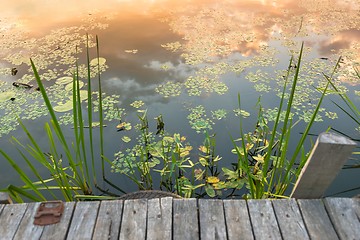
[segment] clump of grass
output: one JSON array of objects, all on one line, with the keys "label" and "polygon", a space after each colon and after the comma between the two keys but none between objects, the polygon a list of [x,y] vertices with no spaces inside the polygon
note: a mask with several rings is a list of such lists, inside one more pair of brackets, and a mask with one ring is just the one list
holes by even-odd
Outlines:
[{"label": "clump of grass", "polygon": [[[296,65],[297,67],[291,82],[290,79],[290,70],[293,63],[293,57],[290,61],[277,113],[276,118],[271,128],[263,115],[263,108],[259,106],[258,120],[254,132],[247,134],[243,134],[242,120],[240,120],[240,147],[233,139],[234,151],[238,157],[238,163],[232,170],[224,169],[225,173],[231,171],[230,179],[246,179],[246,183],[249,193],[244,197],[257,199],[262,198],[277,198],[286,197],[286,192],[293,183],[298,177],[302,168],[305,164],[308,156],[304,148],[305,141],[319,111],[320,106],[327,91],[329,83],[325,87],[308,123],[296,145],[294,152],[290,156],[288,150],[292,128],[294,125],[291,111],[296,88],[302,61],[303,44]],[[286,103],[285,95],[289,82],[291,84],[289,98]],[[334,69],[329,79],[333,78],[337,64]],[[237,101],[241,109],[240,95]],[[281,115],[284,116],[283,122],[280,121]]]},{"label": "clump of grass", "polygon": [[[43,201],[47,199],[43,193],[45,190],[53,198],[57,198],[54,190],[60,191],[63,199],[67,201],[73,201],[80,197],[88,199],[95,197],[96,199],[104,197],[93,196],[93,187],[97,185],[95,166],[94,144],[93,137],[92,94],[92,89],[90,73],[89,48],[87,40],[87,44],[88,88],[88,109],[87,113],[88,127],[84,125],[84,119],[80,94],[78,68],[77,63],[73,76],[73,110],[74,142],[70,142],[70,140],[65,138],[63,131],[59,123],[41,80],[34,62],[30,59],[35,78],[51,118],[50,123],[45,123],[45,131],[49,142],[50,150],[44,151],[38,144],[33,136],[23,123],[19,120],[22,129],[26,133],[31,144],[26,146],[22,144],[17,138],[11,137],[23,150],[23,151],[17,147],[18,151],[32,172],[36,176],[37,181],[32,181],[17,163],[4,150],[0,149],[0,152],[7,160],[19,175],[25,185],[21,187],[10,185],[4,190],[8,191],[13,199],[18,202],[23,202],[24,197],[34,201]],[[96,36],[98,65],[99,101],[100,137],[100,157],[102,160],[102,166],[103,178],[105,178],[104,172],[103,145],[103,123],[101,99],[101,87],[99,63],[99,54],[98,39]],[[34,165],[33,160],[37,161],[43,167],[49,172],[50,178],[46,179],[41,175],[39,170]],[[86,137],[85,128],[88,128],[90,151],[90,158],[86,150]]]},{"label": "clump of grass", "polygon": [[[346,106],[344,107],[337,103],[333,101],[334,104],[343,112],[354,122],[358,125],[358,130],[360,130],[360,110],[348,96],[345,92],[340,91],[336,86],[333,81],[331,77],[324,75],[328,82],[335,91],[340,97],[342,101]],[[347,189],[332,195],[337,195],[343,193],[355,191],[360,189],[360,187],[354,187],[356,188]],[[352,164],[343,168],[347,169],[351,169],[360,168],[360,164]],[[355,72],[358,79],[360,80],[360,74],[359,70],[355,67]],[[360,151],[358,150],[352,153],[355,157],[360,155]],[[360,141],[360,140],[356,139],[351,139],[358,142]],[[338,63],[342,60],[341,56],[338,61]],[[338,133],[345,135],[344,133],[340,132]],[[359,150],[359,147],[355,148]]]}]

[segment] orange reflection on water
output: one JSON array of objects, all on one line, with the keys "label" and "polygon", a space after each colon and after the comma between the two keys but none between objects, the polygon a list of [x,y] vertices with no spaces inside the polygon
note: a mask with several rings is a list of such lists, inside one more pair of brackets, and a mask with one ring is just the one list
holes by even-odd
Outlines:
[{"label": "orange reflection on water", "polygon": [[[169,31],[156,34],[177,34],[183,38],[182,50],[201,61],[213,56],[225,56],[238,51],[244,56],[249,56],[257,53],[262,46],[266,45],[272,40],[280,40],[290,44],[287,39],[302,37],[307,42],[306,35],[312,32],[317,34],[328,35],[326,39],[320,41],[319,53],[326,55],[343,47],[353,46],[355,42],[359,40],[360,18],[358,13],[360,0],[349,1],[271,0],[252,0],[242,1],[228,0],[224,1],[206,0],[181,1],[161,0],[136,1],[126,0],[108,0],[104,3],[97,0],[79,1],[66,0],[62,1],[36,0],[31,1],[17,0],[2,0],[1,25],[4,30],[4,24],[15,24],[14,31],[25,31],[31,36],[39,37],[47,34],[52,30],[60,27],[78,25],[81,21],[89,25],[104,19],[113,19],[110,23],[128,27],[118,27],[126,32],[118,32],[119,35],[134,35],[140,38],[147,38],[140,33],[136,34],[130,32],[139,31],[138,19],[163,19],[169,26]],[[154,24],[150,26],[145,22],[139,24],[156,29],[156,21],[150,21]],[[343,38],[344,30],[347,36]],[[358,53],[359,48],[353,50]],[[148,35],[148,30],[143,33]]]}]

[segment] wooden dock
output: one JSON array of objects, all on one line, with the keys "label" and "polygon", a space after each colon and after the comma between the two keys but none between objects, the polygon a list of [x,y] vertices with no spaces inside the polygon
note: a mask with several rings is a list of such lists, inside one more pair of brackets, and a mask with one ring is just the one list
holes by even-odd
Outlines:
[{"label": "wooden dock", "polygon": [[331,198],[310,200],[306,199],[298,200],[293,199],[285,200],[217,200],[175,199],[169,198],[106,201],[72,202],[65,203],[65,208],[60,223],[44,226],[38,226],[33,224],[35,213],[40,203],[10,204],[0,204],[0,240],[19,239],[97,239],[133,239],[137,240],[144,239],[234,239],[337,239],[360,239],[360,198]]}]

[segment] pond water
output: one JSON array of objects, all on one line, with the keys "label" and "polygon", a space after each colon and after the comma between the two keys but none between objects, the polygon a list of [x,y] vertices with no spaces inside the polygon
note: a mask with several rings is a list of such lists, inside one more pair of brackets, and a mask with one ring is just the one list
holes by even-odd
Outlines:
[{"label": "pond water", "polygon": [[[89,40],[92,77],[97,78],[95,35],[99,37],[101,81],[104,95],[105,133],[105,156],[112,161],[117,152],[132,148],[136,144],[138,133],[135,129],[139,121],[137,115],[147,110],[150,131],[156,132],[156,117],[161,114],[168,134],[180,133],[193,148],[190,155],[197,162],[196,151],[203,144],[206,134],[216,134],[216,154],[222,157],[219,166],[229,166],[231,162],[236,162],[236,156],[231,151],[233,147],[230,135],[235,139],[240,137],[239,115],[243,115],[243,132],[254,131],[257,119],[259,96],[264,113],[270,124],[274,120],[285,73],[292,55],[297,59],[303,41],[304,52],[293,112],[295,121],[300,120],[293,130],[289,152],[293,151],[320,96],[317,90],[323,88],[326,81],[322,73],[330,74],[340,56],[341,62],[334,81],[341,90],[346,92],[356,106],[360,106],[360,81],[354,69],[359,68],[360,60],[360,1],[310,0],[284,0],[204,1],[200,0],[184,1],[159,0],[145,1],[107,0],[106,4],[93,0],[82,4],[67,0],[56,3],[43,0],[30,1],[4,0],[0,12],[0,147],[19,162],[23,162],[14,144],[10,143],[11,136],[16,136],[22,143],[27,143],[26,136],[19,127],[18,118],[26,125],[41,146],[48,146],[43,124],[50,119],[40,93],[33,88],[29,89],[25,85],[37,85],[28,59],[33,58],[67,138],[72,136],[72,106],[69,102],[72,86],[68,86],[77,58],[79,62],[79,75],[85,86],[80,85],[86,99],[86,34],[89,34]],[[359,139],[360,127],[333,103],[344,105],[336,94],[327,94],[310,134],[317,135],[330,127],[355,139]],[[342,170],[327,192],[328,196],[351,189],[360,187],[360,168]],[[21,181],[4,157],[0,155],[0,190],[9,184],[20,185]],[[127,191],[137,190],[136,185],[119,173],[113,172],[107,163],[107,178]],[[131,123],[132,130],[117,131],[116,126],[122,122]],[[359,165],[359,157],[355,155],[347,165]],[[336,196],[351,196],[360,193],[357,189]],[[241,97],[241,114],[238,105],[238,93]],[[19,83],[26,87],[15,87],[13,82]],[[101,165],[98,161],[96,167],[100,174]],[[94,135],[98,137],[98,130],[94,128]],[[309,150],[310,140],[304,145]],[[308,138],[315,140],[316,136]]]}]

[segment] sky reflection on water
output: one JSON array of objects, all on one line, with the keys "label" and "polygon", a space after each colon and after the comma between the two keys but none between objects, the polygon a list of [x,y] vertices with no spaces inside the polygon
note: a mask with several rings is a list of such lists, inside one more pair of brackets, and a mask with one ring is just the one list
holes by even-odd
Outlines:
[{"label": "sky reflection on water", "polygon": [[[207,109],[207,117],[211,119],[211,111],[226,109],[228,118],[220,121],[214,120],[213,130],[224,143],[219,152],[230,159],[229,139],[225,141],[227,134],[237,128],[237,120],[232,111],[237,108],[236,95],[240,92],[244,101],[244,108],[256,117],[255,104],[259,95],[264,99],[263,104],[270,112],[277,104],[281,71],[286,70],[291,55],[299,52],[301,41],[305,42],[304,70],[303,81],[298,85],[302,91],[299,95],[298,117],[302,118],[315,104],[319,96],[314,89],[323,83],[321,72],[329,73],[340,55],[343,59],[338,77],[338,84],[342,83],[358,105],[360,92],[359,80],[354,77],[354,68],[360,65],[360,1],[313,1],[308,0],[250,1],[174,1],[164,0],[144,1],[108,0],[105,4],[96,0],[86,1],[16,1],[4,0],[0,12],[0,49],[0,92],[5,93],[13,92],[12,81],[34,83],[28,60],[31,56],[41,71],[42,77],[52,84],[57,78],[70,75],[76,59],[75,46],[80,44],[84,48],[85,34],[89,32],[92,45],[96,33],[100,40],[100,55],[106,59],[102,79],[105,92],[109,95],[119,95],[116,106],[128,112],[127,120],[136,121],[135,109],[129,106],[135,99],[144,101],[151,117],[163,114],[169,132],[185,131],[195,146],[204,138],[190,128],[187,116],[191,107],[202,105]],[[10,105],[9,101],[0,102],[0,125],[4,126],[0,133],[2,146],[8,146],[7,130],[17,127],[16,118],[9,116],[18,114],[36,129],[43,129],[40,120],[46,113],[41,104],[40,96],[33,92],[16,91],[16,98],[21,99],[18,107],[16,101]],[[357,138],[360,134],[354,130],[356,126],[332,105],[330,101],[325,101],[326,110],[322,112],[322,121],[314,126],[316,135],[331,125]],[[109,156],[120,147],[127,146],[121,141],[118,133],[110,131],[108,137],[120,140],[116,146],[108,146]],[[341,179],[338,189],[347,188],[359,179]],[[176,97],[169,87],[174,82],[180,89]],[[10,70],[15,66],[20,72],[13,77]],[[59,100],[55,89],[51,94],[56,104]],[[327,116],[337,111],[338,119],[332,120]],[[36,116],[26,109],[42,109]],[[84,52],[81,52],[80,62],[84,63]],[[250,120],[246,127],[251,130],[253,125]],[[118,123],[114,121],[108,124],[113,127]],[[22,135],[18,130],[12,133]],[[2,175],[9,176],[6,170]],[[90,53],[95,56],[93,48]]]}]

